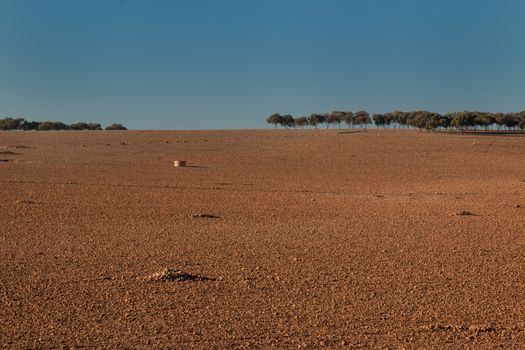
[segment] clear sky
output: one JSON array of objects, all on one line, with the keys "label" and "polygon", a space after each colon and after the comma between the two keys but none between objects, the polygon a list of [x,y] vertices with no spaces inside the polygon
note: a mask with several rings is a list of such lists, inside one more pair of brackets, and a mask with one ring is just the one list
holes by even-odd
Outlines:
[{"label": "clear sky", "polygon": [[525,1],[517,0],[186,0],[0,0],[0,116],[21,116],[31,120],[89,121],[103,123],[120,122],[133,129],[198,129],[266,127],[265,118],[274,112],[298,115],[337,110],[366,110],[373,113],[401,110],[426,109],[442,113],[462,110],[525,111]]}]

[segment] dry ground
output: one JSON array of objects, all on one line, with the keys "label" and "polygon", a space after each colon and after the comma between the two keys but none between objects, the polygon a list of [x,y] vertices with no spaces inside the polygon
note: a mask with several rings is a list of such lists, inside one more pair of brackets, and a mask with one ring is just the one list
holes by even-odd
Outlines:
[{"label": "dry ground", "polygon": [[[400,130],[341,133],[337,130],[249,131],[119,132],[0,132],[0,183],[0,347],[7,348],[313,348],[525,348],[525,138],[439,134]],[[192,168],[173,168],[174,159],[185,159]],[[205,218],[196,214],[213,214],[220,218]],[[464,210],[474,215],[455,215]]]}]

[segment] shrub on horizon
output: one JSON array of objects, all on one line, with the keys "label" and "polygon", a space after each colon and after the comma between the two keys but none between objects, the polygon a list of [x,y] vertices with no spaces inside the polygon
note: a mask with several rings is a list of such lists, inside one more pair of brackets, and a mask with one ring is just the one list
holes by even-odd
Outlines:
[{"label": "shrub on horizon", "polygon": [[117,123],[115,123],[106,127],[105,130],[129,130],[126,127],[121,124]]}]

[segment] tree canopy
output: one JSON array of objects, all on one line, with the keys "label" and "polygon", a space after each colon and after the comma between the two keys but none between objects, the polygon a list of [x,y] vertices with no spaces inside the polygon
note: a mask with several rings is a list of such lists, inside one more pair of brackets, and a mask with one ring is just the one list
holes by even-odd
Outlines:
[{"label": "tree canopy", "polygon": [[288,127],[303,127],[307,125],[315,128],[325,123],[327,128],[337,124],[340,128],[343,121],[348,127],[362,127],[368,125],[373,125],[380,127],[416,128],[430,130],[457,130],[463,132],[470,130],[487,130],[496,128],[498,130],[525,130],[525,111],[512,113],[466,111],[441,114],[424,110],[408,112],[397,111],[381,114],[377,113],[370,116],[368,112],[364,111],[353,112],[349,111],[334,111],[330,113],[314,113],[307,117],[294,117],[288,114],[284,116],[276,113],[267,118],[267,122],[276,126]]},{"label": "tree canopy", "polygon": [[[95,123],[78,122],[69,125],[58,121],[28,121],[23,118],[13,118],[7,117],[0,120],[0,130],[38,130],[42,131],[53,130],[103,130],[101,124]],[[128,129],[121,124],[113,124],[105,128],[105,130],[126,130]]]}]

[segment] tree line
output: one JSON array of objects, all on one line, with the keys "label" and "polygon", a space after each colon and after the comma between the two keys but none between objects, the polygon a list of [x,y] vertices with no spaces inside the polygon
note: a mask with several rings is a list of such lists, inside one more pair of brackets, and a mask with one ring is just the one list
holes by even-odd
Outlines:
[{"label": "tree line", "polygon": [[349,127],[368,125],[373,125],[380,127],[416,128],[430,130],[457,130],[463,131],[481,129],[488,130],[494,127],[498,130],[525,130],[525,111],[515,113],[485,112],[479,112],[467,111],[442,114],[426,111],[418,111],[406,112],[398,111],[381,114],[374,114],[370,117],[369,113],[365,111],[359,111],[354,113],[350,111],[334,111],[330,113],[312,114],[308,117],[304,116],[294,117],[289,114],[283,115],[276,113],[269,116],[266,120],[268,124],[289,128],[311,126],[316,128],[320,125],[325,124],[327,128],[332,125],[336,125],[340,128],[343,122]]},{"label": "tree line", "polygon": [[354,113],[349,111],[335,111],[330,113],[324,113],[320,114],[314,113],[307,117],[306,116],[294,117],[290,114],[282,115],[278,113],[273,114],[267,118],[267,123],[277,126],[288,127],[297,127],[312,126],[316,128],[320,125],[324,124],[328,127],[329,125],[336,124],[340,127],[343,122],[350,126],[371,124],[372,121],[367,111],[359,111]]},{"label": "tree line", "polygon": [[[78,122],[71,124],[55,121],[28,121],[23,118],[13,118],[7,117],[0,120],[0,130],[39,130],[43,131],[52,130],[103,130],[101,124],[95,123]],[[127,128],[121,124],[115,123],[104,128],[104,130],[127,130]]]}]

